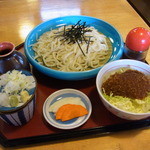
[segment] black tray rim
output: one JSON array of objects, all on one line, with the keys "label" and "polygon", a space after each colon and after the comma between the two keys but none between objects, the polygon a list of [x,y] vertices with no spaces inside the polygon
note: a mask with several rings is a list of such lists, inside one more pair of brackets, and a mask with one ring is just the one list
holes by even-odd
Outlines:
[{"label": "black tray rim", "polygon": [[69,133],[68,130],[67,130],[61,133],[52,134],[36,136],[22,138],[12,139],[7,139],[2,133],[0,136],[0,142],[3,147],[12,147],[25,146],[33,144],[43,143],[48,142],[57,142],[61,140],[65,140],[73,138],[82,137],[86,137],[90,135],[99,135],[97,136],[107,135],[112,133],[121,132],[119,131],[133,130],[143,128],[148,128],[150,125],[150,119],[143,119],[145,120],[140,120],[123,123],[113,125],[109,125],[105,126],[91,128],[87,129],[75,130],[69,130]]}]

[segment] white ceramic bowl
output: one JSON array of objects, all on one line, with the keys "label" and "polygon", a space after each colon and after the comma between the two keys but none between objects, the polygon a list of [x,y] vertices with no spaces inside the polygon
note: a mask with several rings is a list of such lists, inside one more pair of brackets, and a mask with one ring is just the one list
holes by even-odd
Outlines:
[{"label": "white ceramic bowl", "polygon": [[105,107],[111,112],[115,115],[121,118],[129,120],[138,120],[146,118],[150,116],[150,113],[133,113],[122,110],[109,103],[104,97],[102,93],[102,91],[101,87],[105,77],[105,81],[109,76],[110,72],[114,71],[120,68],[124,68],[123,67],[132,69],[137,70],[144,73],[144,74],[149,75],[150,75],[150,65],[146,64],[146,63],[134,60],[127,59],[123,59],[121,60],[117,60],[113,62],[111,62],[105,65],[104,66],[99,72],[97,75],[96,81],[96,85],[100,98],[102,101]]},{"label": "white ceramic bowl", "polygon": [[[89,99],[85,94],[80,91],[73,89],[63,89],[58,91],[57,91],[53,93],[48,97],[44,103],[43,108],[43,113],[44,117],[49,124],[57,128],[62,129],[71,129],[76,128],[82,125],[88,120],[90,116],[92,111],[92,107],[91,103]],[[82,101],[85,105],[87,110],[88,110],[88,114],[84,116],[76,118],[67,121],[61,122],[63,121],[57,120],[55,118],[55,116],[53,112],[49,112],[49,107],[55,102],[62,99],[62,98],[66,98],[64,97],[80,97]]]}]

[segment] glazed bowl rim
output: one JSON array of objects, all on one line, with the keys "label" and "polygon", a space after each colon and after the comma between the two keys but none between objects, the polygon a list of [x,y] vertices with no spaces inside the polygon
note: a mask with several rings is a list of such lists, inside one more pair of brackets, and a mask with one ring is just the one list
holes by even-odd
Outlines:
[{"label": "glazed bowl rim", "polygon": [[13,47],[10,52],[7,53],[3,55],[0,55],[0,58],[6,57],[7,56],[11,54],[11,52],[12,54],[14,50],[15,52],[15,47],[14,43],[7,41],[3,41],[5,42],[0,42],[0,44],[5,43],[11,44]]}]

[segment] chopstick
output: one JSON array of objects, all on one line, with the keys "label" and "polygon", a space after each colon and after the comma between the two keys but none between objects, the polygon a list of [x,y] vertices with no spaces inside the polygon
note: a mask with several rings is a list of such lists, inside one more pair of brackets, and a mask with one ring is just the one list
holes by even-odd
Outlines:
[{"label": "chopstick", "polygon": [[24,42],[20,44],[15,47],[15,50],[18,50],[24,46]]}]

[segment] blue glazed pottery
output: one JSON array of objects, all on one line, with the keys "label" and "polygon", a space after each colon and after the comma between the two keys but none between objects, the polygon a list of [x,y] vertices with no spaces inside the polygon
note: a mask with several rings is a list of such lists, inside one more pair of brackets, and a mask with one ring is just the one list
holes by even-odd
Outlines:
[{"label": "blue glazed pottery", "polygon": [[[22,75],[23,74],[27,76],[33,76],[35,84],[35,87],[29,90],[29,95],[32,95],[29,100],[22,105],[17,107],[8,107],[0,106],[0,119],[1,119],[5,122],[10,125],[19,126],[21,126],[29,122],[32,118],[34,113],[35,107],[36,97],[35,99],[36,93],[36,80],[35,78],[29,71],[25,70],[17,70],[20,71]],[[0,87],[0,91],[1,93],[1,89]]]},{"label": "blue glazed pottery", "polygon": [[31,45],[37,42],[37,39],[44,33],[50,30],[50,29],[54,29],[65,25],[72,25],[76,24],[79,20],[81,20],[89,25],[93,26],[100,32],[107,36],[110,40],[112,44],[113,50],[112,54],[108,62],[116,60],[121,58],[122,57],[123,49],[124,44],[121,36],[119,33],[113,26],[106,22],[102,20],[95,18],[87,16],[64,16],[66,17],[61,17],[49,20],[40,24],[37,26],[30,32],[25,41],[25,54],[28,60],[34,68],[46,75],[52,77],[59,79],[66,80],[81,80],[91,78],[96,76],[101,67],[98,67],[98,68],[86,71],[76,72],[66,72],[54,70],[39,64],[34,58],[35,54],[33,50]]},{"label": "blue glazed pottery", "polygon": [[0,74],[2,74],[10,70],[15,69],[24,69],[30,71],[30,67],[29,63],[26,58],[22,53],[15,50],[15,45],[13,43],[9,42],[0,42]]}]

